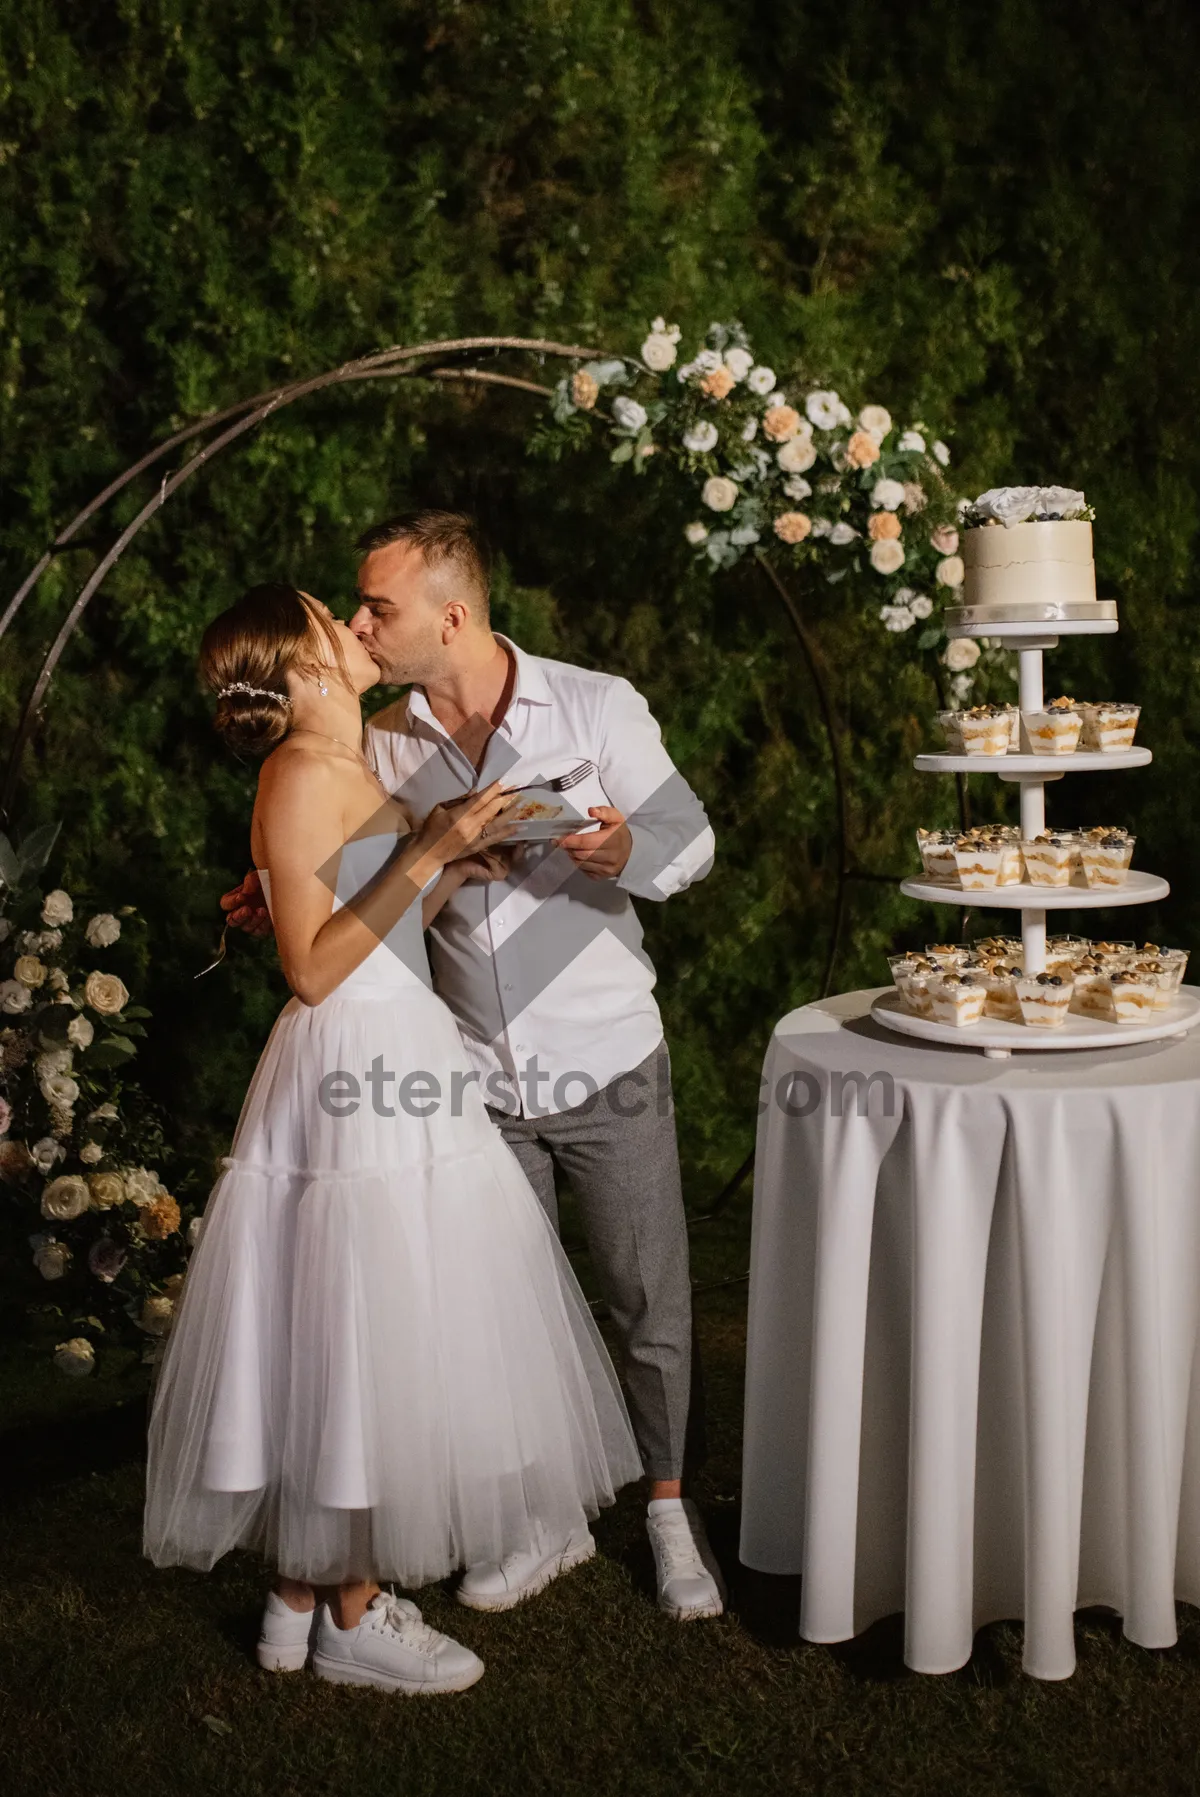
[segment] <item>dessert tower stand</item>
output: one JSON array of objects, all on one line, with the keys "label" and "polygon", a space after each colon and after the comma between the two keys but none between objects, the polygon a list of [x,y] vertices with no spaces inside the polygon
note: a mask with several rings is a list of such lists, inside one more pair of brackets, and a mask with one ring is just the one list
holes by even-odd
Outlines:
[{"label": "dessert tower stand", "polygon": [[[1070,1013],[1061,1027],[1045,1028],[986,1017],[965,1028],[909,1013],[895,989],[875,1000],[871,1014],[887,1028],[928,1040],[981,1049],[988,1058],[1007,1058],[1014,1050],[1031,1051],[1095,1049],[1183,1036],[1200,1021],[1200,993],[1182,987],[1171,1006],[1134,1025]],[[1025,974],[1045,972],[1048,911],[1124,908],[1166,898],[1170,886],[1162,877],[1130,869],[1120,887],[1043,886],[1025,882],[983,891],[954,888],[922,878],[904,879],[900,890],[908,897],[929,903],[977,908],[1020,909]],[[952,636],[1005,638],[1019,656],[1019,705],[1022,713],[1043,710],[1043,652],[1056,648],[1061,635],[1114,634],[1118,627],[1115,602],[1090,602],[1014,608],[1008,620],[981,616],[982,608],[965,606],[947,616]],[[1148,749],[1135,747],[1119,752],[1076,751],[1061,755],[1010,753],[1003,756],[921,753],[913,765],[923,773],[990,773],[1020,786],[1021,837],[1029,841],[1045,829],[1045,784],[1069,772],[1108,771],[1145,766],[1152,758]]]}]

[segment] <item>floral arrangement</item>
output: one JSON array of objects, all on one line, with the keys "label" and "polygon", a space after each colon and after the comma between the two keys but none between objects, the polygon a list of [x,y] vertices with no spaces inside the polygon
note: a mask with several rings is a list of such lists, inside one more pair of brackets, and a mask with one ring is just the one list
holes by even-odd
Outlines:
[{"label": "floral arrangement", "polygon": [[1042,487],[1029,486],[989,489],[973,501],[961,503],[959,520],[966,529],[996,524],[1007,527],[1023,522],[1093,522],[1095,517],[1094,508],[1088,505],[1082,491],[1056,486]]},{"label": "floral arrangement", "polygon": [[[963,576],[954,499],[945,480],[951,452],[920,420],[900,428],[886,406],[870,402],[853,411],[836,391],[781,381],[773,369],[757,360],[740,323],[714,323],[691,360],[679,362],[680,329],[656,317],[637,358],[584,363],[558,383],[552,399],[553,426],[543,428],[533,445],[552,454],[586,439],[591,419],[603,419],[613,440],[611,460],[641,474],[652,456],[676,466],[694,486],[698,509],[684,534],[699,558],[715,569],[729,568],[748,553],[818,569],[830,584],[848,580],[886,630],[900,636],[921,625],[912,640],[920,651],[946,648],[941,606],[956,602]],[[956,675],[955,696],[965,698],[973,682],[968,666],[953,667],[968,651],[963,647],[941,657]]]},{"label": "floral arrangement", "polygon": [[122,1079],[150,1013],[136,1004],[113,961],[131,969],[119,946],[137,920],[133,906],[80,918],[66,889],[30,890],[28,883],[44,866],[58,829],[38,831],[18,851],[0,835],[0,1134],[0,1205],[8,1255],[28,1268],[31,1312],[40,1332],[66,1335],[53,1346],[54,1363],[67,1375],[83,1376],[93,1371],[98,1341],[138,1342],[153,1360],[171,1323],[186,1256],[183,1212],[151,1164],[166,1159],[162,1131],[142,1093]]}]

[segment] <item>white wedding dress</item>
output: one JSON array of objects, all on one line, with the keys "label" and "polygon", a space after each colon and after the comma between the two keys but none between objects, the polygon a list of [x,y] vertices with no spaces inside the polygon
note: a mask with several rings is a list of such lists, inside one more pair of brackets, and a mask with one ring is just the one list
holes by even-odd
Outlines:
[{"label": "white wedding dress", "polygon": [[[619,1387],[602,1341],[558,1240],[521,1169],[487,1116],[450,1012],[431,990],[417,901],[353,974],[315,1008],[291,999],[278,1018],[251,1082],[232,1147],[206,1209],[155,1392],[150,1429],[144,1551],[157,1564],[208,1568],[233,1547],[259,1550],[285,1575],[324,1584],[374,1576],[412,1587],[530,1546],[536,1526],[563,1540],[642,1471]],[[365,887],[395,847],[395,839],[373,837],[343,850],[339,889]],[[340,1071],[354,1075],[362,1099],[350,1115],[340,1082],[321,1104],[321,1081]],[[433,1077],[441,1093],[419,1082],[406,1109],[397,1095],[401,1079],[414,1072]],[[378,1057],[396,1080],[372,1088],[364,1076]]]}]

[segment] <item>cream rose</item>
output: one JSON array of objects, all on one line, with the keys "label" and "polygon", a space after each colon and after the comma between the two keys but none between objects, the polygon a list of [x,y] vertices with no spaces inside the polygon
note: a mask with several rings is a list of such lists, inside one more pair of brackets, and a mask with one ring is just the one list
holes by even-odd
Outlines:
[{"label": "cream rose", "polygon": [[745,380],[753,365],[753,356],[744,348],[736,346],[725,351],[724,362],[737,383]]},{"label": "cream rose", "polygon": [[125,1201],[125,1184],[120,1174],[113,1172],[97,1172],[86,1176],[91,1208],[102,1211],[115,1207]]},{"label": "cream rose", "polygon": [[722,476],[713,476],[706,480],[701,492],[702,502],[712,510],[723,513],[731,510],[736,503],[739,495],[739,489],[732,480]]},{"label": "cream rose", "polygon": [[101,1144],[90,1140],[82,1146],[79,1152],[80,1161],[85,1165],[94,1166],[103,1158],[104,1150]]},{"label": "cream rose", "polygon": [[880,450],[875,438],[865,431],[853,432],[845,447],[845,458],[848,466],[859,469],[869,467],[879,459]]},{"label": "cream rose", "polygon": [[140,1207],[151,1204],[164,1189],[157,1174],[143,1167],[127,1170],[124,1176],[126,1197]]},{"label": "cream rose", "polygon": [[641,347],[642,361],[653,372],[663,373],[670,369],[676,361],[679,332],[677,327],[667,327],[663,319],[655,319],[652,324],[651,330]]},{"label": "cream rose", "polygon": [[784,443],[796,437],[800,431],[802,422],[800,415],[792,406],[782,404],[765,410],[762,422],[762,428],[765,435],[775,443]]},{"label": "cream rose", "polygon": [[811,519],[804,513],[797,511],[790,511],[779,514],[775,519],[773,526],[775,534],[786,544],[798,544],[811,534],[812,526]]},{"label": "cream rose", "polygon": [[36,1269],[43,1278],[50,1281],[63,1277],[72,1257],[66,1245],[49,1238],[39,1243],[34,1252],[33,1263]]},{"label": "cream rose", "polygon": [[858,421],[860,427],[880,443],[892,429],[893,421],[891,415],[884,406],[869,405],[862,408],[859,414]]},{"label": "cream rose", "polygon": [[111,913],[101,913],[93,916],[86,925],[85,934],[87,943],[93,948],[105,948],[114,944],[120,938],[121,926],[118,919]]},{"label": "cream rose", "polygon": [[30,1008],[32,1001],[31,989],[16,978],[0,982],[0,1011],[9,1014],[18,1014]]},{"label": "cream rose", "polygon": [[876,572],[882,575],[889,575],[898,571],[905,563],[905,552],[900,542],[893,539],[886,539],[872,543],[869,560]]},{"label": "cream rose", "polygon": [[138,1321],[141,1328],[153,1336],[163,1336],[169,1331],[173,1317],[174,1305],[172,1299],[166,1296],[150,1296],[145,1299]]},{"label": "cream rose", "polygon": [[79,1337],[60,1343],[54,1349],[53,1359],[55,1367],[69,1377],[84,1377],[91,1373],[95,1364],[94,1346],[85,1338]]},{"label": "cream rose", "polygon": [[962,558],[957,555],[950,555],[938,563],[935,572],[935,577],[938,584],[951,588],[957,588],[962,585],[965,574],[965,566]]},{"label": "cream rose", "polygon": [[47,1184],[42,1193],[40,1207],[42,1215],[49,1220],[63,1222],[72,1220],[83,1214],[90,1206],[90,1194],[87,1182],[82,1176],[67,1174],[59,1177]]},{"label": "cream rose", "polygon": [[94,971],[88,975],[84,989],[84,1001],[100,1015],[114,1015],[120,1012],[128,1001],[130,995],[121,979],[113,974]]},{"label": "cream rose", "polygon": [[907,429],[902,433],[897,446],[899,451],[903,453],[923,453],[926,447],[924,437],[920,432],[913,429]]},{"label": "cream rose", "polygon": [[14,977],[23,985],[31,989],[40,988],[46,979],[48,970],[43,963],[36,955],[26,954],[18,957],[14,962],[13,971]]},{"label": "cream rose", "polygon": [[707,453],[716,447],[719,440],[719,432],[712,420],[702,419],[691,426],[683,433],[682,440],[683,446],[690,452],[700,454]]},{"label": "cream rose", "polygon": [[894,513],[905,500],[905,489],[903,483],[889,478],[882,478],[875,483],[871,493],[871,503],[873,507]]},{"label": "cream rose", "polygon": [[797,435],[789,441],[785,442],[776,454],[776,461],[781,470],[789,474],[803,474],[812,467],[817,458],[817,452],[810,438],[803,435]]},{"label": "cream rose", "polygon": [[695,521],[687,525],[684,532],[686,540],[693,546],[698,546],[704,543],[709,535],[708,527],[701,522]]},{"label": "cream rose", "polygon": [[978,660],[981,652],[979,643],[971,638],[953,638],[948,641],[943,657],[944,665],[953,673],[963,672],[974,666]]},{"label": "cream rose", "polygon": [[68,893],[62,889],[55,889],[46,896],[41,911],[42,921],[47,925],[55,928],[70,923],[74,918],[73,903]]},{"label": "cream rose", "polygon": [[879,511],[872,514],[868,523],[868,536],[875,542],[900,539],[902,532],[901,522],[896,513],[889,511]]},{"label": "cream rose", "polygon": [[94,1039],[94,1028],[90,1021],[85,1016],[81,1015],[72,1019],[67,1028],[67,1034],[68,1042],[74,1047],[82,1050],[87,1048]]}]

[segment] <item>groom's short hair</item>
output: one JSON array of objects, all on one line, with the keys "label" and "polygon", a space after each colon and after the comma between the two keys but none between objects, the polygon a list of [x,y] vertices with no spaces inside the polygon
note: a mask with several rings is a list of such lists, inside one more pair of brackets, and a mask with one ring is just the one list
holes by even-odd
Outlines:
[{"label": "groom's short hair", "polygon": [[479,622],[488,622],[491,557],[485,542],[474,520],[464,514],[432,508],[417,508],[402,513],[371,527],[358,538],[357,547],[364,556],[397,543],[410,543],[419,550],[427,566],[434,569],[448,562],[462,580],[473,589],[479,609]]}]

